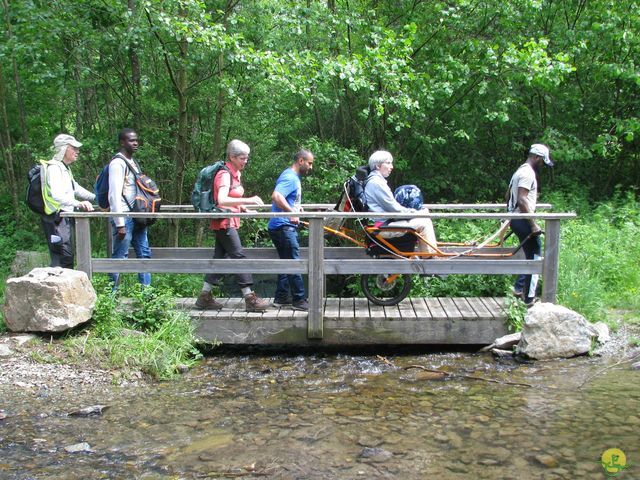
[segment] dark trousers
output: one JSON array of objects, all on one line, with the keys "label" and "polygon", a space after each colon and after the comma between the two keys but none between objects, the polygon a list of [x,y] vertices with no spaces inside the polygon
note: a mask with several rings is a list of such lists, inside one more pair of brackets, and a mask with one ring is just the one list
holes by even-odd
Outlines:
[{"label": "dark trousers", "polygon": [[[278,253],[280,259],[299,259],[299,246],[298,233],[296,228],[291,226],[284,226],[276,230],[269,230],[269,234]],[[305,293],[302,275],[298,274],[279,274],[278,278],[276,291],[274,297],[275,301],[285,301],[289,296],[289,292],[291,292],[291,296],[294,302],[305,299]]]},{"label": "dark trousers", "polygon": [[58,267],[74,269],[74,255],[73,240],[74,220],[70,218],[61,218],[57,215],[54,214],[50,215],[42,215],[41,220],[50,255],[50,267]]},{"label": "dark trousers", "polygon": [[[528,275],[520,274],[517,278],[514,285],[514,290],[518,292],[523,292],[526,301],[531,301],[535,295],[535,290],[537,286],[538,275]],[[541,256],[541,244],[540,235],[527,240],[522,247],[526,259],[530,260]],[[517,236],[522,243],[532,231],[529,221],[524,219],[515,219],[510,221],[510,226],[512,230]]]},{"label": "dark trousers", "polygon": [[[216,230],[216,241],[213,259],[232,258],[246,258],[237,229],[230,228],[228,229]],[[252,275],[247,273],[239,273],[235,275],[237,284],[240,288],[249,287],[253,285]],[[218,285],[221,281],[224,275],[215,273],[209,273],[204,276],[204,281],[212,285]]]}]

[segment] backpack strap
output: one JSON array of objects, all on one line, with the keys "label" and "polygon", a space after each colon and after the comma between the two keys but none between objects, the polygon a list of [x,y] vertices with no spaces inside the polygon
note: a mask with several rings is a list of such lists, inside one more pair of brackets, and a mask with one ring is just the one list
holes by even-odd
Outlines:
[{"label": "backpack strap", "polygon": [[[132,159],[139,173],[141,171],[140,168],[139,164],[133,158],[131,159],[127,159],[124,155],[119,152],[114,155],[115,156],[111,160],[118,158],[122,159],[125,163],[126,168],[132,172],[137,179],[138,175],[136,171],[132,166],[130,162]],[[126,172],[125,170],[125,174],[126,176]]]},{"label": "backpack strap", "polygon": [[[112,161],[117,158],[122,159],[125,163],[125,178],[127,174],[127,170],[130,170],[134,175],[135,180],[139,180],[139,174],[132,167],[129,159],[127,159],[124,155],[119,152],[117,152],[112,159]],[[122,196],[125,202],[131,211],[133,207],[129,204],[123,192]],[[134,163],[139,172],[140,170],[139,164],[133,159],[131,159]]]}]

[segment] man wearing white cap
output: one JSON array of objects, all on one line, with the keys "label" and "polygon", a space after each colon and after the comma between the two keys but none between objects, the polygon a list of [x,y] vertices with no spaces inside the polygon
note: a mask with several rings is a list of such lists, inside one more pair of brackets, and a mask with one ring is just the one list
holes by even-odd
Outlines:
[{"label": "man wearing white cap", "polygon": [[[539,168],[544,164],[550,167],[554,165],[551,159],[549,148],[543,144],[533,144],[530,148],[526,162],[520,166],[511,178],[507,194],[508,202],[507,207],[509,213],[534,213],[536,208],[538,188],[537,175]],[[520,242],[524,242],[522,246],[526,259],[533,259],[540,258],[541,253],[540,228],[533,219],[513,219],[510,223],[511,230],[518,236]],[[517,277],[514,287],[514,295],[522,299],[528,305],[533,305],[539,275],[526,275],[522,274]]]},{"label": "man wearing white cap", "polygon": [[76,209],[87,211],[93,211],[92,201],[96,198],[94,194],[80,186],[74,179],[69,166],[77,160],[79,151],[82,144],[69,134],[61,134],[55,137],[53,144],[54,154],[51,160],[41,163],[42,167],[41,184],[45,213],[41,218],[51,258],[50,266],[54,267],[73,268],[74,261],[73,244],[73,219],[60,217],[59,212],[70,212]]}]

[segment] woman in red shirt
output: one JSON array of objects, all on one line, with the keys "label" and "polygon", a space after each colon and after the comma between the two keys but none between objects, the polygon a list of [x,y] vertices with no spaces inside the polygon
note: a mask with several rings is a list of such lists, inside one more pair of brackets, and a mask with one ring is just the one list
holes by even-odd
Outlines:
[{"label": "woman in red shirt", "polygon": [[[218,171],[213,181],[213,192],[214,200],[219,207],[224,208],[232,212],[247,212],[246,205],[264,205],[260,196],[244,197],[244,189],[241,183],[241,171],[246,167],[249,157],[250,149],[248,145],[239,140],[232,140],[227,146],[227,160],[224,167]],[[240,224],[240,217],[230,217],[221,219],[212,219],[210,229],[214,231],[216,236],[214,259],[225,258],[246,258],[238,232]],[[237,273],[235,278],[245,300],[246,312],[263,312],[270,306],[268,302],[258,297],[252,289],[253,282],[252,275],[247,273]],[[221,274],[209,273],[205,275],[203,288],[196,301],[196,308],[218,310],[224,307],[213,298],[211,291],[213,286],[219,284],[223,277]]]}]

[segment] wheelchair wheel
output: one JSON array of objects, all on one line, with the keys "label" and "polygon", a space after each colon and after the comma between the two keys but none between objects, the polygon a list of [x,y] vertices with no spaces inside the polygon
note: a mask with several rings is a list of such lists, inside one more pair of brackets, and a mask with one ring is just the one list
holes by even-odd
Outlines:
[{"label": "wheelchair wheel", "polygon": [[364,294],[370,301],[378,305],[385,306],[390,306],[395,305],[408,296],[412,286],[412,275],[408,274],[361,274],[361,286]]}]

